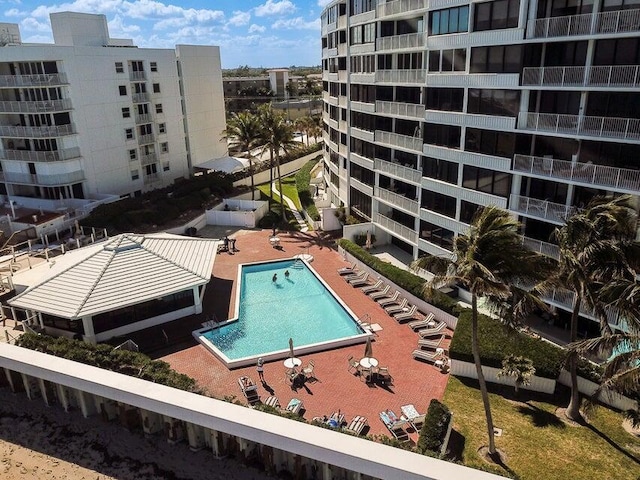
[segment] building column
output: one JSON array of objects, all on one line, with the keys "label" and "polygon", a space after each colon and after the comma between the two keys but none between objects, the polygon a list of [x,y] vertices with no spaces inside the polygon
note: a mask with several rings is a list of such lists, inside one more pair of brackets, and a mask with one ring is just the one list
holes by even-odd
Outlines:
[{"label": "building column", "polygon": [[61,385],[56,383],[56,387],[58,391],[58,397],[60,401],[61,405],[65,411],[65,412],[69,412],[70,404],[68,393],[68,391]]},{"label": "building column", "polygon": [[201,450],[204,446],[204,433],[203,428],[199,425],[194,424],[190,422],[186,422],[187,437],[190,449],[195,452]]},{"label": "building column", "polygon": [[83,326],[84,332],[84,340],[90,343],[95,344],[97,343],[92,320],[92,316],[85,316],[81,318]]},{"label": "building column", "polygon": [[87,418],[98,413],[93,399],[93,395],[89,393],[77,390],[77,394],[79,406],[83,416]]},{"label": "building column", "polygon": [[[200,296],[199,290],[199,286],[192,287],[192,291],[194,302],[195,313],[197,314],[202,313],[203,310],[202,299]],[[204,289],[205,291],[204,287],[202,293],[204,297]]]}]

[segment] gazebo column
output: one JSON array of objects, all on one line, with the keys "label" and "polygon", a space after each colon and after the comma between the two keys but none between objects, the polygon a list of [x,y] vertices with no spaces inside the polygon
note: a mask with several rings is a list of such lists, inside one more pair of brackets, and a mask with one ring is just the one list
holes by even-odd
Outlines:
[{"label": "gazebo column", "polygon": [[204,434],[204,429],[199,425],[194,424],[188,421],[186,424],[187,435],[189,446],[192,451],[198,451],[205,447]]},{"label": "gazebo column", "polygon": [[[199,292],[199,286],[192,287],[192,291],[194,302],[195,313],[197,314],[202,313],[203,306],[202,305],[202,299]],[[204,289],[203,291],[203,296],[204,294]]]},{"label": "gazebo column", "polygon": [[82,391],[78,390],[77,394],[79,406],[84,417],[86,418],[90,416],[98,413],[93,396],[92,394]]},{"label": "gazebo column", "polygon": [[157,413],[142,409],[140,409],[140,412],[142,420],[143,430],[146,435],[152,435],[161,431],[162,431],[164,427],[161,415]]},{"label": "gazebo column", "polygon": [[84,340],[90,343],[95,344],[97,343],[92,320],[92,316],[85,316],[81,318],[84,330]]}]

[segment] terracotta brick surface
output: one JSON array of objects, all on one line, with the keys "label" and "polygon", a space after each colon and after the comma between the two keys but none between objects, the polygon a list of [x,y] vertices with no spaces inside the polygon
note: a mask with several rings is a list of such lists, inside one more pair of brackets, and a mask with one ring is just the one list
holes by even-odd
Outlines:
[{"label": "terracotta brick surface", "polygon": [[[203,314],[215,312],[219,318],[233,315],[235,302],[237,269],[240,263],[288,258],[301,253],[308,253],[314,256],[312,266],[358,317],[369,314],[373,323],[378,323],[383,329],[374,337],[373,352],[381,366],[388,366],[394,380],[391,386],[370,385],[348,371],[347,357],[362,358],[364,351],[364,344],[300,356],[305,365],[310,359],[315,362],[315,374],[319,381],[309,382],[295,392],[286,381],[282,360],[266,363],[264,368],[267,385],[258,387],[262,400],[272,394],[278,396],[281,404],[285,405],[294,397],[304,401],[304,416],[307,420],[341,410],[349,421],[356,415],[366,416],[369,420],[371,434],[389,434],[378,415],[381,410],[392,409],[400,416],[400,405],[413,404],[420,413],[425,413],[431,398],[441,399],[449,377],[433,366],[413,359],[411,353],[416,347],[418,336],[406,325],[400,325],[377,304],[357,288],[353,288],[337,274],[337,269],[348,265],[332,246],[333,242],[325,241],[317,232],[280,234],[281,249],[272,248],[268,240],[271,230],[245,232],[237,236],[236,254],[219,253],[214,264],[214,276],[205,295]],[[162,357],[174,368],[193,377],[214,397],[234,396],[245,401],[236,381],[239,376],[248,375],[258,381],[255,366],[230,370],[200,344]]]}]

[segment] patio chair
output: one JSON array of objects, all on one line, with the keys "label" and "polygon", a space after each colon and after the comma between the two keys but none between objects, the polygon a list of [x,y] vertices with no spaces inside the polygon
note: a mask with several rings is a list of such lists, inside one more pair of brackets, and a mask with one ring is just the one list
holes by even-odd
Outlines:
[{"label": "patio chair", "polygon": [[351,280],[348,280],[348,283],[353,287],[358,287],[366,285],[368,282],[369,273],[365,272],[362,277]]},{"label": "patio chair", "polygon": [[388,367],[379,367],[377,373],[377,377],[380,382],[386,385],[392,384],[393,382],[393,378],[390,373]]},{"label": "patio chair", "polygon": [[396,321],[401,322],[414,318],[417,312],[417,307],[418,306],[414,305],[406,312],[401,312],[393,315]]},{"label": "patio chair", "polygon": [[259,401],[259,396],[255,382],[250,377],[246,376],[242,376],[238,378],[238,383],[245,397],[250,404],[255,403]]},{"label": "patio chair", "polygon": [[361,271],[358,272],[350,275],[343,276],[344,280],[348,282],[351,280],[356,280],[354,279],[363,278],[366,274],[367,276],[367,272]]},{"label": "patio chair", "polygon": [[361,291],[366,294],[372,293],[380,290],[383,284],[383,280],[379,280],[373,284],[366,286],[361,288]]},{"label": "patio chair", "polygon": [[393,411],[388,410],[380,412],[379,416],[389,431],[393,436],[397,440],[401,442],[405,442],[409,441],[409,437],[408,433],[404,430],[404,426],[408,423],[406,420],[401,420],[395,415]]},{"label": "patio chair", "polygon": [[[348,359],[348,365],[349,363],[348,371],[352,373],[356,374],[359,372],[359,361],[354,358],[353,356],[349,356]],[[351,372],[351,370],[355,371]]]},{"label": "patio chair", "polygon": [[437,352],[431,352],[425,351],[421,349],[417,349],[412,352],[413,359],[422,360],[428,363],[436,364],[434,363],[442,358],[442,354]]},{"label": "patio chair", "polygon": [[316,379],[313,372],[314,372],[315,363],[311,360],[310,359],[307,366],[302,369],[302,373],[304,374],[306,380],[307,379]]},{"label": "patio chair", "polygon": [[343,267],[338,269],[337,272],[339,275],[348,275],[355,274],[356,270],[356,264],[354,261],[351,266],[347,267]]},{"label": "patio chair", "polygon": [[343,429],[346,431],[359,436],[363,431],[368,424],[367,418],[362,416],[355,416],[348,426]]},{"label": "patio chair", "polygon": [[303,407],[303,401],[295,398],[293,398],[289,403],[286,408],[285,410],[294,414],[298,414],[299,415]]},{"label": "patio chair", "polygon": [[415,432],[420,432],[425,421],[426,414],[422,414],[417,417],[410,419],[409,422],[412,426]]},{"label": "patio chair", "polygon": [[444,334],[437,339],[426,339],[422,338],[418,340],[418,347],[424,349],[434,349],[441,347],[441,343],[445,338]]},{"label": "patio chair", "polygon": [[398,303],[400,292],[396,291],[392,296],[389,296],[378,299],[376,299],[377,303],[381,306],[384,307],[396,304]]},{"label": "patio chair", "polygon": [[281,408],[278,397],[274,396],[270,396],[265,399],[264,404],[271,407],[276,409],[280,409]]},{"label": "patio chair", "polygon": [[383,298],[388,295],[388,294],[390,290],[390,285],[385,285],[385,287],[381,290],[375,291],[369,294],[369,298],[376,300],[380,298]]},{"label": "patio chair", "polygon": [[409,323],[408,326],[414,330],[414,331],[422,328],[428,328],[430,322],[434,321],[435,317],[433,313],[429,313],[424,320],[417,320]]},{"label": "patio chair", "polygon": [[446,323],[442,322],[435,327],[423,329],[418,330],[418,334],[421,338],[425,338],[445,334],[446,337]]},{"label": "patio chair", "polygon": [[398,313],[402,312],[404,308],[406,308],[408,304],[408,300],[404,297],[399,304],[386,307],[385,306],[385,310],[389,315],[393,315],[394,313]]}]

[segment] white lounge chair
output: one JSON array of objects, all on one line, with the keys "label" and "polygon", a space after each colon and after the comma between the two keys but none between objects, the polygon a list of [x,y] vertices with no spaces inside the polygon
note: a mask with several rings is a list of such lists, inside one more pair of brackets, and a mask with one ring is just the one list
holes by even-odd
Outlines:
[{"label": "white lounge chair", "polygon": [[352,285],[354,287],[358,287],[366,285],[368,281],[369,274],[365,272],[363,276],[359,278],[348,280],[348,283]]},{"label": "white lounge chair", "polygon": [[389,306],[395,304],[397,304],[399,299],[400,294],[397,290],[392,296],[389,296],[381,298],[376,300],[379,305],[383,307]]},{"label": "white lounge chair", "polygon": [[418,346],[419,348],[428,349],[433,349],[440,348],[441,344],[445,337],[444,334],[437,339],[433,340],[429,339],[419,339],[418,342]]},{"label": "white lounge chair", "polygon": [[344,431],[349,432],[355,435],[360,435],[364,429],[368,424],[367,418],[362,416],[356,416],[352,420],[347,427],[344,428]]},{"label": "white lounge chair", "polygon": [[338,275],[347,275],[354,274],[356,271],[356,264],[354,261],[351,266],[347,267],[343,267],[337,270]]},{"label": "white lounge chair", "polygon": [[433,352],[429,352],[419,349],[415,349],[412,353],[413,358],[416,359],[425,361],[429,363],[434,363],[443,357],[441,353]]},{"label": "white lounge chair", "polygon": [[280,409],[280,405],[278,397],[274,396],[270,396],[265,399],[264,404],[271,407],[276,409]]},{"label": "white lounge chair", "polygon": [[421,338],[425,338],[443,334],[445,334],[446,328],[446,323],[442,322],[433,328],[421,329],[417,332]]},{"label": "white lounge chair", "polygon": [[348,275],[344,276],[345,281],[350,282],[348,281],[353,280],[365,277],[367,274],[367,272],[361,271],[358,272],[350,275]]},{"label": "white lounge chair", "polygon": [[399,313],[403,311],[407,306],[409,301],[405,298],[403,298],[399,304],[390,306],[389,307],[385,307],[385,311],[390,315],[392,315],[395,313]]},{"label": "white lounge chair", "polygon": [[417,312],[417,307],[418,306],[414,305],[406,312],[402,312],[395,314],[394,315],[395,320],[396,318],[396,321],[400,322],[414,318]]},{"label": "white lounge chair", "polygon": [[289,403],[286,408],[286,410],[294,414],[299,414],[303,407],[303,401],[295,398],[293,398]]},{"label": "white lounge chair", "polygon": [[429,313],[424,320],[417,320],[409,323],[408,326],[414,330],[414,331],[423,328],[428,328],[430,322],[434,321],[435,317],[433,313]]},{"label": "white lounge chair", "polygon": [[374,291],[379,291],[383,284],[383,280],[379,280],[373,284],[366,286],[361,288],[361,291],[366,294],[376,292]]},{"label": "white lounge chair", "polygon": [[390,285],[385,285],[385,287],[381,290],[375,291],[370,293],[369,296],[372,299],[376,300],[383,297],[387,296],[390,290]]}]

